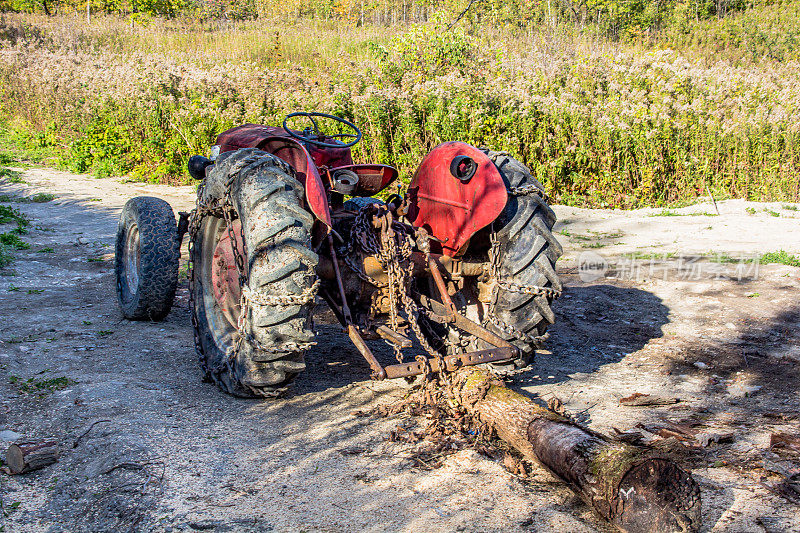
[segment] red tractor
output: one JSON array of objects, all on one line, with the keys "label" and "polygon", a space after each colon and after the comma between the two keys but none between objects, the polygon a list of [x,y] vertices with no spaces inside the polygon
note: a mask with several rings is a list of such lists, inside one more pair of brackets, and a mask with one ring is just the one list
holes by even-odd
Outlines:
[{"label": "red tractor", "polygon": [[[554,267],[563,250],[551,232],[556,219],[543,188],[524,165],[507,154],[477,148],[461,142],[446,142],[433,149],[422,161],[403,196],[392,194],[382,200],[374,197],[398,180],[398,170],[382,164],[353,164],[350,148],[361,140],[361,131],[345,119],[320,113],[293,113],[278,127],[248,124],[220,133],[210,159],[196,155],[189,160],[189,173],[200,181],[195,210],[176,219],[168,203],[153,197],[136,197],[127,202],[121,215],[116,244],[117,295],[125,318],[157,321],[169,312],[176,289],[180,243],[189,231],[190,294],[195,343],[205,375],[227,392],[239,396],[277,397],[305,367],[304,356],[314,343],[312,316],[317,296],[324,299],[378,380],[450,371],[466,365],[488,363],[505,368],[525,365],[546,337],[545,328],[555,320],[551,305],[562,289]],[[399,363],[383,367],[363,339],[382,338],[393,346]],[[417,340],[417,357],[405,362],[401,353]],[[304,130],[291,129],[298,120],[308,121]]]}]

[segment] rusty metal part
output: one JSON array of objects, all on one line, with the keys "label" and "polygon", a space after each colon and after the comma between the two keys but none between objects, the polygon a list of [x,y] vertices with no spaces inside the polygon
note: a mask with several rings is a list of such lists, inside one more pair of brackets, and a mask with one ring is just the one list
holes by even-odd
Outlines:
[{"label": "rusty metal part", "polygon": [[[489,263],[484,261],[464,261],[446,256],[440,256],[435,254],[431,254],[452,276],[459,273],[464,276],[482,276],[488,273]],[[445,261],[446,259],[450,261]]]},{"label": "rusty metal part", "polygon": [[438,240],[429,234],[425,228],[419,228],[417,231],[417,246],[424,255],[428,267],[428,271],[433,279],[442,300],[447,309],[448,316],[453,320],[455,315],[458,313],[457,309],[450,297],[447,286],[440,272],[439,267],[434,258],[431,257],[430,248],[430,240]]},{"label": "rusty metal part", "polygon": [[443,279],[436,261],[432,257],[428,257],[428,263],[429,271],[433,279],[444,304],[449,315],[454,318],[458,313],[457,309],[449,295],[444,279]]},{"label": "rusty metal part", "polygon": [[377,316],[390,313],[390,299],[387,286],[386,287],[378,288],[372,292],[370,299],[369,311],[368,312],[370,317],[374,320]]},{"label": "rusty metal part", "polygon": [[331,258],[338,287],[340,294],[342,305],[342,313],[347,324],[352,324],[352,316],[347,302],[346,295],[336,253],[332,235],[330,233],[328,236]]},{"label": "rusty metal part", "polygon": [[378,335],[390,343],[398,345],[402,348],[410,348],[413,343],[409,338],[385,325],[382,325],[375,329],[375,331]]},{"label": "rusty metal part", "polygon": [[[482,276],[488,273],[490,263],[477,261],[463,261],[443,255],[431,253],[430,256],[451,276]],[[362,260],[357,260],[356,264],[366,276],[380,283],[388,283],[388,277],[381,263],[375,255],[365,255]],[[336,277],[332,261],[325,256],[320,256],[320,260],[316,268],[316,272],[321,278],[332,280]],[[418,276],[423,275],[429,272],[429,266],[423,253],[413,252],[410,258],[414,266],[413,275]]]},{"label": "rusty metal part", "polygon": [[512,349],[516,357],[519,357],[519,350],[510,343],[482,326],[458,313],[453,315],[449,313],[446,306],[424,295],[420,295],[420,301],[422,305],[430,310],[429,319],[443,323],[451,322],[457,327],[481,339],[494,346]]},{"label": "rusty metal part", "polygon": [[480,281],[477,283],[478,293],[477,297],[478,301],[487,306],[491,305],[494,301],[494,297],[497,283],[495,279],[491,279],[485,282]]},{"label": "rusty metal part", "polygon": [[236,325],[241,312],[240,300],[241,296],[241,288],[239,280],[239,276],[232,238],[237,240],[236,247],[240,250],[244,248],[241,239],[241,221],[237,219],[232,222],[232,232],[226,231],[216,244],[212,260],[211,278],[214,297],[222,313],[230,323]]},{"label": "rusty metal part", "polygon": [[373,379],[381,380],[385,379],[387,375],[384,369],[377,360],[374,355],[366,344],[354,325],[350,324],[347,327],[347,333],[353,343],[368,363],[373,372],[372,373]]},{"label": "rusty metal part", "polygon": [[[413,252],[412,246],[422,244],[427,270],[428,262],[427,234],[422,230],[416,243],[412,237],[414,229],[394,219],[396,215],[386,206],[372,203],[359,209],[351,228],[347,254],[345,257],[347,265],[362,279],[382,289],[385,287],[388,301],[388,331],[383,331],[384,335],[389,334],[398,363],[403,363],[402,349],[407,342],[397,342],[392,333],[398,331],[401,318],[400,313],[403,312],[406,320],[422,348],[434,359],[440,358],[441,354],[433,349],[423,333],[419,324],[418,318],[421,313],[417,304],[410,296],[410,292],[415,264],[411,259]],[[370,277],[353,260],[363,263],[363,257],[372,257],[378,262],[380,274],[388,281],[382,282]],[[365,345],[359,345],[357,341],[363,341],[359,336],[356,340],[351,334],[351,338],[376,372],[376,368]],[[332,255],[333,271],[341,288],[341,276],[337,259]],[[421,363],[427,377],[429,367],[426,356],[420,355],[416,358]],[[444,370],[443,363],[438,366]]]},{"label": "rusty metal part", "polygon": [[[444,371],[452,371],[464,366],[470,366],[485,363],[511,361],[518,357],[514,348],[502,347],[493,349],[455,355],[451,355],[443,358],[445,367]],[[392,365],[385,367],[386,377],[390,379],[412,376],[425,373],[425,363],[418,361]],[[434,358],[426,360],[432,372],[440,372],[442,369],[439,359]]]}]

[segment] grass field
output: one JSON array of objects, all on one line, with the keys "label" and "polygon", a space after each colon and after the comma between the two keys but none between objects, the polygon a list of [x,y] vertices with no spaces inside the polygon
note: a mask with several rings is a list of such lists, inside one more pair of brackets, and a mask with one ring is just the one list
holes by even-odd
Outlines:
[{"label": "grass field", "polygon": [[95,17],[89,26],[80,15],[4,15],[0,21],[0,150],[78,171],[152,181],[181,182],[189,179],[184,169],[189,155],[206,152],[218,132],[244,122],[278,124],[287,112],[303,109],[335,113],[361,125],[366,137],[354,154],[358,159],[395,164],[406,179],[427,151],[441,141],[456,139],[509,152],[526,162],[560,203],[589,206],[675,205],[712,192],[715,196],[797,202],[800,191],[800,66],[793,40],[799,27],[797,3],[764,6],[720,21],[696,21],[648,39],[614,41],[571,25],[510,27],[460,23],[448,29],[452,14],[433,15],[428,22],[411,26],[362,26],[322,20],[226,22],[152,19],[143,25],[117,16]]}]

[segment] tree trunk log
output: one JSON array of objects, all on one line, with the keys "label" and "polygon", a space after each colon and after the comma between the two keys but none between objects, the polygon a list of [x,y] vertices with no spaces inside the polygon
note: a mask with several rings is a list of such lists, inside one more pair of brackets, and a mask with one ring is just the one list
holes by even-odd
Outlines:
[{"label": "tree trunk log", "polygon": [[27,443],[11,444],[6,452],[5,461],[11,474],[21,474],[42,468],[58,461],[59,449],[57,441],[45,441],[43,442],[31,442]]},{"label": "tree trunk log", "polygon": [[699,530],[701,508],[699,487],[690,474],[670,460],[659,456],[654,450],[622,443],[591,431],[558,414],[538,405],[528,398],[507,388],[486,371],[467,367],[455,376],[453,389],[457,398],[466,410],[494,428],[498,436],[528,458],[536,461],[570,486],[585,502],[622,531],[627,533],[650,532],[686,532]]}]

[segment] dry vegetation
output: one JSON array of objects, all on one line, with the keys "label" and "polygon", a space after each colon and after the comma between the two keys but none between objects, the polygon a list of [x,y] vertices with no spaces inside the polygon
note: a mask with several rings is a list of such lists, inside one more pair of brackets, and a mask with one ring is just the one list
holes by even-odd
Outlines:
[{"label": "dry vegetation", "polygon": [[363,126],[365,137],[356,158],[395,164],[407,178],[432,145],[454,138],[507,151],[524,160],[561,203],[602,206],[665,205],[707,194],[763,200],[798,201],[800,154],[800,67],[793,42],[799,28],[795,3],[760,6],[723,19],[685,21],[665,28],[657,38],[629,37],[620,41],[576,25],[486,24],[466,18],[448,30],[457,10],[442,10],[423,23],[410,26],[379,26],[313,19],[284,22],[95,17],[88,26],[80,13],[47,16],[31,14],[5,15],[0,22],[0,128],[4,123],[6,143],[51,155],[57,163],[75,171],[169,182],[188,180],[183,165],[189,155],[205,152],[220,131],[243,122],[276,123],[289,111],[311,109],[339,114]]}]

